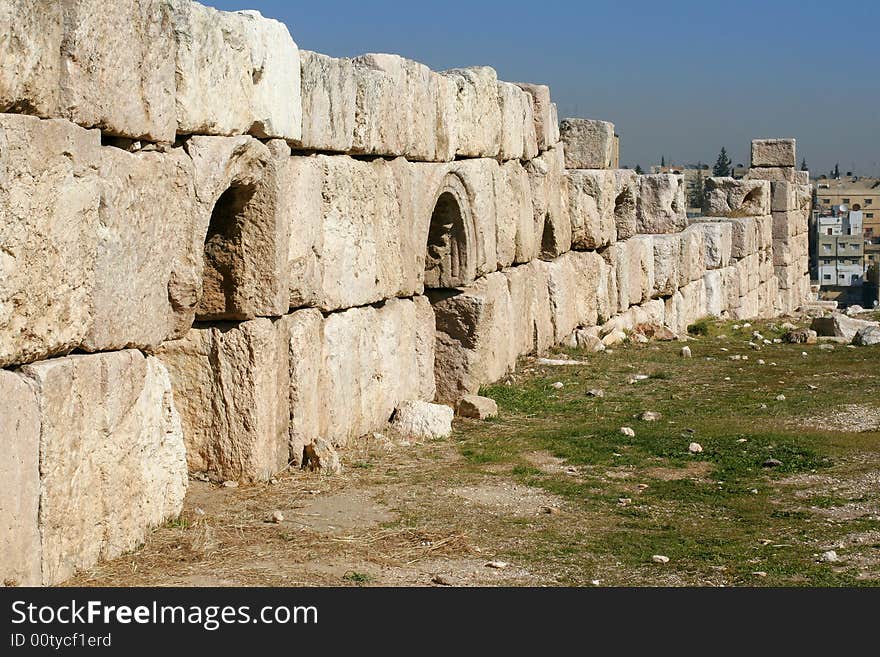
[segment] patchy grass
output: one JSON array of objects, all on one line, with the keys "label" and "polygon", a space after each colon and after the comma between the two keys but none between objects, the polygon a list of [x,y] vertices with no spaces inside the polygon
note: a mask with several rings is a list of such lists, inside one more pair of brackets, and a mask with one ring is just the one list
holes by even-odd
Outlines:
[{"label": "patchy grass", "polygon": [[[603,584],[721,583],[759,585],[852,585],[878,582],[880,555],[869,573],[862,563],[820,563],[815,555],[854,530],[880,530],[880,490],[869,486],[856,497],[833,493],[839,482],[880,465],[880,434],[877,430],[853,434],[834,429],[804,429],[797,418],[848,404],[878,405],[880,389],[879,349],[837,347],[834,351],[780,344],[766,345],[758,352],[747,345],[756,329],[769,339],[779,334],[778,327],[765,325],[735,329],[732,324],[702,322],[695,332],[707,337],[689,342],[695,358],[683,360],[675,343],[627,344],[609,354],[579,355],[589,361],[582,367],[550,368],[527,365],[516,386],[496,385],[482,391],[498,401],[502,419],[494,425],[470,425],[459,437],[460,448],[470,467],[509,465],[509,477],[563,497],[574,510],[587,514],[593,521],[590,531],[551,532],[537,540],[541,548],[509,554],[511,559],[563,561],[566,582],[582,584],[598,578]],[[576,470],[565,474],[543,472],[529,463],[527,454],[543,450]],[[831,522],[814,511],[857,504],[869,511],[855,518]],[[802,475],[825,477],[829,490],[809,491],[785,482]],[[692,468],[696,462],[704,464],[699,476],[656,478],[650,474],[659,467],[671,471]],[[645,422],[638,417],[646,410],[662,413],[661,421]],[[670,556],[670,563],[660,567],[650,560],[655,553]],[[691,441],[704,447],[699,455],[688,452]],[[604,398],[587,396],[592,388],[603,388]],[[633,427],[635,438],[620,434],[621,426]],[[629,384],[636,372],[650,378]],[[556,379],[566,385],[559,391],[549,387]],[[749,360],[730,360],[736,354]]]}]

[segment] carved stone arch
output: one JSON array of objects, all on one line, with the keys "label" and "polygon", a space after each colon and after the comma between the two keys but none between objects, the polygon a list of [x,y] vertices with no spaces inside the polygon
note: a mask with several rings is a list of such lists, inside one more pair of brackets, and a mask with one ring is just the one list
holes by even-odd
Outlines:
[{"label": "carved stone arch", "polygon": [[429,226],[426,250],[425,271],[425,287],[436,289],[460,288],[471,284],[476,278],[478,254],[476,232],[469,195],[465,184],[457,174],[451,173],[444,178],[436,195]]}]

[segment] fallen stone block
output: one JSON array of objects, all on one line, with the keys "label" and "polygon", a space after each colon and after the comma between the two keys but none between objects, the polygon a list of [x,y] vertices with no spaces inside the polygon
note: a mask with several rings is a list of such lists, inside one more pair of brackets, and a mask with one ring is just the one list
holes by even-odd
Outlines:
[{"label": "fallen stone block", "polygon": [[462,417],[481,420],[490,419],[498,416],[498,408],[497,403],[493,399],[476,395],[466,395],[458,402],[457,409],[457,414]]},{"label": "fallen stone block", "polygon": [[561,140],[563,144],[565,157],[565,168],[570,169],[610,169],[612,164],[614,151],[614,125],[608,122],[589,119],[567,118],[561,121],[559,129]]},{"label": "fallen stone block", "polygon": [[391,426],[403,436],[419,439],[437,439],[449,436],[452,432],[453,409],[449,406],[434,404],[422,401],[406,401],[398,406],[391,421]]},{"label": "fallen stone block", "polygon": [[859,331],[864,329],[880,327],[880,323],[866,320],[861,320],[849,317],[842,313],[835,312],[829,317],[817,317],[812,320],[811,328],[820,336],[827,336],[844,338],[847,342],[851,342]]},{"label": "fallen stone block", "polygon": [[325,474],[339,474],[342,470],[342,465],[337,452],[331,444],[321,438],[316,438],[310,443],[305,445],[303,455],[302,464],[302,468],[313,472],[319,471]]},{"label": "fallen stone block", "polygon": [[298,48],[283,23],[265,18],[255,11],[223,12],[186,0],[173,0],[173,29],[176,45],[176,101],[177,131],[181,134],[224,135],[251,134],[260,138],[279,138],[294,141],[302,138],[301,71]]},{"label": "fallen stone block", "polygon": [[796,139],[756,139],[751,141],[751,167],[797,167],[796,156]]},{"label": "fallen stone block", "polygon": [[19,371],[35,392],[39,409],[40,455],[40,496],[39,527],[42,550],[41,567],[43,584],[59,583],[100,560],[111,559],[142,544],[148,530],[179,514],[187,486],[184,440],[167,371],[157,359],[132,350],[112,353],[72,356],[27,365]]},{"label": "fallen stone block", "polygon": [[859,329],[853,339],[853,344],[860,346],[872,346],[880,344],[880,326],[873,326]]},{"label": "fallen stone block", "polygon": [[680,232],[687,224],[683,177],[671,174],[649,174],[638,176],[639,187],[636,211],[636,232],[642,234],[660,234]]}]

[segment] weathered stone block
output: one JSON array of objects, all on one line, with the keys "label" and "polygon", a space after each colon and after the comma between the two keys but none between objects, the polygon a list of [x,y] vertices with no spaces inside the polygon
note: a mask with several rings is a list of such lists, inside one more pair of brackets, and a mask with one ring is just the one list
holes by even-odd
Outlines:
[{"label": "weathered stone block", "polygon": [[731,259],[732,243],[732,226],[725,222],[707,222],[694,224],[695,230],[703,230],[703,239],[705,247],[705,268],[711,270],[727,267]]},{"label": "weathered stone block", "polygon": [[596,282],[601,278],[602,256],[593,252],[570,252],[546,264],[552,323],[554,328],[554,342],[560,344],[579,326],[595,326],[598,319],[598,300]]},{"label": "weathered stone block", "polygon": [[5,409],[0,415],[0,513],[0,581],[7,585],[36,586],[42,585],[41,570],[41,547],[38,524],[40,492],[39,455],[40,433],[40,414],[35,392],[23,377],[10,371],[0,370],[0,393]]},{"label": "weathered stone block", "polygon": [[482,384],[498,380],[515,366],[516,355],[509,335],[512,311],[507,280],[503,273],[498,272],[480,279],[472,286],[460,292],[436,292],[432,297],[437,322],[436,365],[437,399],[446,402],[454,402],[465,394],[476,394]]},{"label": "weathered stone block", "polygon": [[751,167],[793,167],[797,166],[796,157],[796,139],[756,139],[751,141]]},{"label": "weathered stone block", "polygon": [[549,263],[538,261],[508,269],[503,272],[507,279],[512,311],[511,322],[512,343],[518,356],[536,352],[541,353],[554,344],[555,339],[553,326],[549,288]]},{"label": "weathered stone block", "polygon": [[639,187],[636,211],[636,232],[643,234],[659,234],[679,232],[687,225],[686,208],[683,180],[681,176],[670,174],[650,174],[638,176]]},{"label": "weathered stone block", "polygon": [[0,256],[0,366],[28,362],[69,351],[80,345],[91,324],[91,296],[94,285],[97,241],[101,201],[101,182],[96,172],[100,157],[100,133],[88,131],[61,120],[41,121],[34,117],[18,115],[0,115],[0,242],[3,246]]},{"label": "weathered stone block", "polygon": [[499,157],[503,160],[528,160],[534,158],[538,153],[537,138],[535,132],[535,120],[533,115],[532,100],[529,94],[514,84],[498,81],[498,95],[501,112],[502,125],[500,139]]},{"label": "weathered stone block", "polygon": [[299,466],[303,465],[303,450],[321,436],[321,417],[325,410],[321,407],[320,386],[323,369],[322,339],[324,318],[321,312],[316,309],[303,309],[279,319],[279,329],[287,339],[288,351],[286,356],[289,366],[289,460]]},{"label": "weathered stone block", "polygon": [[565,186],[564,178],[565,170],[563,149],[558,145],[526,163],[525,168],[530,180],[534,210],[535,226],[541,226],[541,258],[552,259],[570,250],[572,237],[571,233],[572,227],[568,212],[568,197]]},{"label": "weathered stone block", "polygon": [[173,28],[176,45],[176,108],[178,132],[182,134],[222,135],[251,134],[257,137],[299,140],[302,134],[301,72],[298,49],[284,24],[264,17],[255,11],[230,13],[203,6],[189,0],[173,0]]},{"label": "weathered stone block", "polygon": [[73,356],[27,365],[20,371],[36,392],[39,408],[41,492],[39,518],[42,549],[42,579],[44,584],[58,583],[102,559],[111,559],[141,544],[148,530],[179,514],[187,486],[184,441],[167,371],[158,360],[130,350],[115,353]]},{"label": "weathered stone block", "polygon": [[[572,229],[572,247],[579,250],[602,248],[611,244],[618,239],[627,239],[635,234],[635,221],[637,186],[637,179],[634,173],[628,170],[568,170],[565,176],[568,195],[568,206]],[[625,237],[620,238],[618,231]]]},{"label": "weathered stone block", "polygon": [[170,7],[161,0],[120,0],[109,5],[95,0],[71,0],[63,3],[44,0],[7,0],[0,9],[0,102],[0,111],[22,112],[48,118],[64,118],[82,126],[101,128],[106,134],[137,139],[172,142],[176,133],[174,56],[169,56],[175,49]]},{"label": "weathered stone block", "polygon": [[532,113],[537,141],[538,152],[543,152],[551,148],[560,141],[558,118],[555,105],[551,100],[550,90],[548,86],[523,83],[517,83],[518,86],[528,93],[531,99]]},{"label": "weathered stone block", "polygon": [[724,287],[724,278],[720,269],[705,272],[703,279],[706,297],[706,314],[716,317],[722,317],[727,308],[727,296]]},{"label": "weathered stone block", "polygon": [[302,110],[302,135],[297,144],[299,148],[322,151],[350,152],[353,147],[356,113],[357,90],[356,69],[351,60],[336,58],[306,50],[300,50]]},{"label": "weathered stone block", "polygon": [[565,168],[570,169],[608,169],[612,165],[614,150],[614,125],[608,122],[589,119],[567,118],[560,123],[560,138],[564,146],[565,160]]},{"label": "weathered stone block", "polygon": [[654,278],[654,288],[657,295],[667,297],[675,293],[680,286],[681,276],[682,235],[678,233],[653,236]]},{"label": "weathered stone block", "polygon": [[500,154],[502,123],[501,108],[498,95],[498,83],[496,71],[489,67],[474,67],[445,71],[440,74],[450,79],[454,86],[455,96],[454,106],[455,112],[456,155],[467,157],[485,157],[494,158]]},{"label": "weathered stone block", "polygon": [[407,437],[419,439],[437,439],[449,436],[452,432],[453,409],[448,406],[415,400],[403,402],[395,411],[391,423],[395,430],[400,434]]},{"label": "weathered stone block", "polygon": [[728,177],[708,177],[705,182],[706,191],[703,209],[707,216],[728,217],[760,216],[770,214],[770,198],[771,187],[769,181],[759,180],[738,180]]},{"label": "weathered stone block", "polygon": [[700,226],[695,224],[682,231],[679,276],[679,285],[683,286],[688,283],[702,279],[706,270],[705,259],[706,249],[704,232]]},{"label": "weathered stone block", "polygon": [[355,152],[391,156],[402,155],[412,160],[429,161],[448,161],[454,159],[456,147],[455,85],[453,81],[432,71],[423,64],[391,54],[367,54],[353,60],[357,85],[357,94],[353,148]]},{"label": "weathered stone block", "polygon": [[288,343],[283,324],[264,318],[238,324],[192,329],[184,339],[165,343],[157,354],[169,370],[184,429],[187,460],[190,471],[207,473],[219,480],[266,481],[288,465],[289,394]]}]

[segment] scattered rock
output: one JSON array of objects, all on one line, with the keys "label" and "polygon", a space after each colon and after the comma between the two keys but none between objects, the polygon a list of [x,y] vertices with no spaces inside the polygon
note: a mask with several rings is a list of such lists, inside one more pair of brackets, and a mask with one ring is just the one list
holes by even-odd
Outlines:
[{"label": "scattered rock", "polygon": [[765,361],[763,359],[759,359],[757,362],[758,365],[765,365]]},{"label": "scattered rock", "polygon": [[549,506],[544,506],[540,508],[541,513],[551,515],[557,515],[561,514],[561,510],[557,507]]},{"label": "scattered rock", "polygon": [[689,346],[685,346],[681,348],[680,352],[680,356],[684,358],[691,358],[692,356],[692,352]]},{"label": "scattered rock", "polygon": [[312,471],[319,471],[329,474],[336,474],[342,471],[342,467],[341,462],[335,448],[327,441],[321,437],[317,437],[309,444],[304,447],[302,469]]},{"label": "scattered rock", "polygon": [[560,390],[564,388],[564,384],[561,382],[554,382],[551,387],[557,390]]},{"label": "scattered rock", "polygon": [[850,317],[859,314],[864,313],[865,309],[860,305],[854,304],[855,305],[848,306],[845,310],[845,314]]},{"label": "scattered rock", "polygon": [[651,323],[639,323],[633,329],[633,335],[641,336],[658,341],[672,341],[677,340],[677,336],[668,328],[662,325]]},{"label": "scattered rock", "polygon": [[771,468],[783,466],[782,462],[774,458],[769,458],[762,463],[762,467]]},{"label": "scattered rock", "polygon": [[786,332],[797,330],[798,328],[796,325],[790,322],[784,322],[780,327],[780,329]]},{"label": "scattered rock", "polygon": [[586,361],[581,361],[569,359],[558,359],[538,358],[536,362],[541,365],[550,366],[573,366],[584,365]]},{"label": "scattered rock", "polygon": [[660,564],[666,564],[670,562],[670,558],[664,555],[653,555],[651,560],[655,563]]},{"label": "scattered rock", "polygon": [[823,553],[819,559],[823,562],[836,562],[840,560],[840,558],[835,550],[830,550]]},{"label": "scattered rock", "polygon": [[267,521],[275,524],[279,524],[284,521],[284,514],[280,511],[274,511],[271,515]]},{"label": "scattered rock", "polygon": [[453,409],[448,406],[421,401],[406,401],[399,405],[392,418],[391,424],[401,435],[416,438],[435,439],[449,436],[452,432]]},{"label": "scattered rock", "polygon": [[848,342],[852,341],[859,330],[870,327],[880,327],[880,323],[872,321],[862,320],[852,318],[840,312],[835,312],[829,317],[817,317],[812,320],[811,328],[816,331],[819,336],[830,336],[843,338]]},{"label": "scattered rock", "polygon": [[465,395],[458,403],[458,415],[468,418],[483,420],[497,417],[498,411],[497,403],[493,399],[476,395]]},{"label": "scattered rock", "polygon": [[223,482],[222,486],[226,488],[235,488],[239,487],[239,483],[236,481],[228,480]]},{"label": "scattered rock", "polygon": [[630,498],[628,498],[622,497],[618,499],[618,503],[622,506],[626,506],[632,503],[632,499]]},{"label": "scattered rock", "polygon": [[455,586],[448,578],[443,575],[433,575],[431,582],[434,584],[441,586]]},{"label": "scattered rock", "polygon": [[792,344],[816,344],[818,341],[818,335],[816,331],[808,328],[796,328],[786,332],[784,336],[785,341]]},{"label": "scattered rock", "polygon": [[703,453],[703,448],[700,444],[696,442],[691,442],[688,448],[688,451],[693,454]]},{"label": "scattered rock", "polygon": [[485,564],[486,567],[494,569],[504,569],[508,568],[510,564],[506,562],[497,560],[495,561],[491,561]]},{"label": "scattered rock", "polygon": [[825,351],[831,351],[835,350],[835,348],[834,344],[828,343],[823,343],[818,346],[818,349]]},{"label": "scattered rock", "polygon": [[603,390],[601,389],[592,389],[587,392],[587,396],[598,398],[604,398],[605,394]]},{"label": "scattered rock", "polygon": [[776,401],[781,401],[779,402],[786,401],[786,398],[784,394],[780,394],[775,397]]},{"label": "scattered rock", "polygon": [[812,385],[813,384],[808,384],[808,389],[813,390],[817,390],[819,389],[818,386]]},{"label": "scattered rock", "polygon": [[635,433],[633,429],[629,427],[621,427],[620,432],[623,435],[629,437],[635,437]]},{"label": "scattered rock", "polygon": [[767,572],[763,571],[755,571],[751,573],[753,576],[760,577],[762,578],[767,577]]},{"label": "scattered rock", "polygon": [[658,412],[650,411],[646,411],[641,414],[640,419],[643,421],[651,422],[658,421],[662,418],[662,414]]},{"label": "scattered rock", "polygon": [[880,344],[880,327],[867,327],[859,330],[856,334],[853,340],[853,344],[860,346],[871,346]]}]

